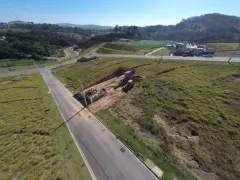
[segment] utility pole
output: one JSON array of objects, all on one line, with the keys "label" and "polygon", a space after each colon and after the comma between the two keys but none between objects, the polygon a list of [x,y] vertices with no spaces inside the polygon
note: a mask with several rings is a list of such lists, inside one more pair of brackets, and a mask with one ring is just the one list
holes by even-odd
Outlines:
[{"label": "utility pole", "polygon": [[163,58],[164,48],[162,48],[161,60],[160,58],[158,63],[160,63],[161,62]]},{"label": "utility pole", "polygon": [[162,52],[161,59],[162,61],[164,50],[164,48],[162,48]]},{"label": "utility pole", "polygon": [[240,47],[240,43],[239,45],[236,49],[235,51],[229,59],[228,62],[230,65],[230,61],[239,49]]},{"label": "utility pole", "polygon": [[83,87],[80,79],[79,80],[80,84],[82,93],[83,93],[83,96],[85,103],[87,109],[87,103],[85,95],[83,91]]}]

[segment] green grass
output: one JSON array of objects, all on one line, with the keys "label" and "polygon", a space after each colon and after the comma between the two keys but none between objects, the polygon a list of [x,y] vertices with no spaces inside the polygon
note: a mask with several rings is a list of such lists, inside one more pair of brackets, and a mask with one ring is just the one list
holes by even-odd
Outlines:
[{"label": "green grass", "polygon": [[[161,152],[164,156],[173,157],[174,151],[173,149],[177,149],[182,152],[187,152],[200,167],[216,174],[223,179],[240,179],[240,170],[238,166],[240,159],[240,141],[239,137],[240,133],[240,67],[239,63],[234,63],[230,65],[224,62],[173,61],[167,60],[162,61],[158,65],[156,60],[138,59],[110,58],[102,58],[85,63],[78,63],[55,69],[53,73],[70,89],[73,91],[79,87],[79,78],[85,83],[103,74],[114,70],[120,66],[129,67],[137,67],[136,72],[145,78],[142,82],[136,84],[135,88],[124,98],[123,98],[107,111],[99,112],[99,116],[104,121],[106,120],[108,125],[111,119],[116,120],[118,124],[109,126],[111,130],[120,134],[120,138],[124,140],[126,132],[122,133],[123,129],[118,127],[126,127],[138,131],[133,124],[137,124],[146,131],[152,134],[158,140],[159,144],[151,144],[144,136],[138,135],[136,142],[143,142],[150,152]],[[199,140],[196,145],[191,145],[186,151],[175,137],[170,135],[178,134],[182,137],[197,137]],[[166,174],[164,179],[172,179],[167,177],[177,176],[181,166],[173,160],[169,162],[168,166],[174,169]],[[140,117],[135,117],[131,115],[131,110],[122,112],[123,103],[124,99],[129,107],[133,106],[141,109],[142,113]],[[153,117],[156,115],[164,118],[174,132],[169,132],[156,122]],[[142,153],[141,157],[149,157],[157,164],[162,161],[149,155],[148,152]],[[130,143],[129,145],[135,152],[139,151],[135,146]],[[124,124],[130,118],[134,123]],[[187,164],[186,166],[191,169],[191,165]]]},{"label": "green grass", "polygon": [[140,41],[124,42],[120,42],[120,43],[132,46],[139,48],[158,48],[166,46],[166,42],[164,41],[147,40],[138,40]]},{"label": "green grass", "polygon": [[64,57],[65,56],[64,49],[62,48],[58,49],[57,48],[52,56],[53,57]]},{"label": "green grass", "polygon": [[[213,55],[221,57],[227,57],[225,56],[229,57],[233,54],[233,50],[234,50],[238,47],[238,43],[206,43],[207,47],[212,48],[216,48],[215,54]],[[240,50],[238,50],[238,51],[235,55],[234,57],[240,57]]]},{"label": "green grass", "polygon": [[26,60],[10,59],[12,60],[8,59],[10,60],[0,60],[0,67],[4,68],[18,66],[33,66],[37,65],[35,66],[46,64],[52,64],[58,62],[55,60],[41,60],[35,61],[37,60],[33,61],[35,60]]},{"label": "green grass", "polygon": [[97,53],[104,54],[128,54],[143,55],[151,51],[150,49],[134,48],[136,47],[124,45],[119,43],[107,43],[105,44],[97,50]]},{"label": "green grass", "polygon": [[[176,179],[192,180],[195,178],[190,174],[186,172],[182,173],[179,169],[179,167],[175,167],[174,163],[177,163],[176,160],[170,157],[169,154],[163,153],[162,151],[154,150],[149,147],[142,142],[141,138],[137,132],[130,126],[126,126],[119,118],[113,115],[107,110],[103,110],[95,114],[108,128],[109,129],[128,146],[133,151],[135,155],[143,161],[147,159],[149,159],[153,160],[156,165],[164,171],[164,174],[162,178],[164,180],[178,178]],[[184,171],[184,169],[181,170]]]},{"label": "green grass", "polygon": [[66,125],[53,134],[49,133],[62,122],[64,122],[53,100],[52,96],[48,93],[48,89],[40,74],[31,74],[4,78],[0,78],[0,137],[0,175],[2,180],[15,179],[91,179],[90,175],[74,143],[72,143],[72,139],[68,131]]}]

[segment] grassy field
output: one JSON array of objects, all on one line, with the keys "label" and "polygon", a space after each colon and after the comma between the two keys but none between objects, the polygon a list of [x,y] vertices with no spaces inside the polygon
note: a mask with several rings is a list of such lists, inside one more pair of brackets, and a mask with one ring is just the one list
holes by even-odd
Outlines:
[{"label": "grassy field", "polygon": [[53,129],[63,122],[63,120],[53,100],[52,96],[48,93],[48,89],[40,74],[33,74],[29,75],[24,75],[5,78],[0,78],[0,137],[0,174],[1,180],[18,179],[25,180],[42,179],[73,179],[92,179],[79,153],[77,148],[73,142],[66,126],[60,128],[57,132],[50,134]]},{"label": "grassy field", "polygon": [[158,48],[166,46],[166,42],[164,41],[147,40],[146,40],[139,40],[139,41],[123,42],[119,42],[121,43],[132,46],[139,48],[148,48],[146,49],[154,48]]},{"label": "grassy field", "polygon": [[37,67],[37,65],[48,64],[52,64],[58,62],[55,60],[41,60],[37,61],[31,60],[24,60],[13,59],[9,60],[0,60],[0,67],[3,68],[9,67],[20,66],[31,66],[36,64]]},{"label": "grassy field", "polygon": [[[216,48],[215,54],[213,55],[221,57],[221,56],[225,57],[223,56],[229,56],[229,57],[233,54],[233,50],[234,50],[238,47],[238,43],[207,43],[207,45],[206,43],[207,47],[214,48]],[[237,53],[236,52],[235,57],[240,57],[240,48]]]},{"label": "grassy field", "polygon": [[171,179],[176,176],[179,179],[191,179],[189,172],[206,180],[212,173],[223,179],[240,179],[240,170],[238,164],[240,160],[240,120],[240,66],[238,63],[230,65],[226,63],[214,62],[180,61],[173,61],[167,60],[161,61],[159,65],[153,60],[110,58],[102,58],[94,61],[69,65],[54,70],[54,74],[72,91],[79,87],[79,77],[85,83],[97,77],[102,74],[113,70],[120,66],[129,67],[136,67],[137,75],[143,76],[144,80],[136,85],[133,90],[109,109],[97,113],[98,117],[130,147],[131,147],[140,158],[144,159],[148,158],[152,160],[165,171],[163,179]]},{"label": "grassy field", "polygon": [[119,43],[107,43],[101,47],[97,50],[97,53],[104,54],[128,54],[143,55],[151,51],[150,49],[134,48],[136,47],[131,46],[123,45]]}]

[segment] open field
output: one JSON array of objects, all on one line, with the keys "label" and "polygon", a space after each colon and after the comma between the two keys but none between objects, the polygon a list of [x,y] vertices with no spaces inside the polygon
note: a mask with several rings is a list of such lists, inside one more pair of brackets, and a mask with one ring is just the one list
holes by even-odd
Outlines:
[{"label": "open field", "polygon": [[[217,56],[222,57],[228,56],[230,57],[233,53],[234,50],[238,47],[238,43],[206,43],[207,47],[214,48],[216,48],[215,54],[213,55]],[[240,57],[240,48],[235,55],[234,57]]]},{"label": "open field", "polygon": [[240,66],[238,63],[230,65],[226,63],[214,62],[180,61],[173,61],[167,60],[163,61],[158,64],[153,60],[110,58],[98,58],[97,60],[84,63],[78,63],[55,69],[54,73],[67,87],[73,91],[79,87],[79,78],[85,83],[96,78],[106,72],[114,70],[119,66],[130,67],[136,67],[137,75],[143,76],[144,80],[136,84],[134,89],[109,109],[97,112],[97,116],[130,147],[140,158],[144,160],[148,158],[154,161],[164,172],[163,179],[171,179],[174,177],[178,179],[194,179],[188,174],[190,173],[197,177],[214,180],[219,178],[226,179],[240,179],[240,170],[238,165],[240,160],[240,121]]},{"label": "open field", "polygon": [[73,142],[66,126],[64,126],[54,133],[50,134],[51,131],[64,121],[60,114],[47,87],[40,74],[32,74],[30,75],[24,75],[5,78],[0,78],[0,128],[0,176],[2,180],[15,179],[73,179],[91,179],[91,177],[78,150]]},{"label": "open field", "polygon": [[128,54],[143,55],[151,51],[150,49],[146,49],[136,48],[132,46],[129,46],[118,43],[107,43],[101,47],[97,50],[97,53],[104,54]]},{"label": "open field", "polygon": [[158,48],[166,46],[166,42],[164,41],[147,40],[146,40],[139,40],[139,41],[123,42],[119,42],[121,43],[132,46],[139,48],[149,48],[147,49],[154,48]]}]

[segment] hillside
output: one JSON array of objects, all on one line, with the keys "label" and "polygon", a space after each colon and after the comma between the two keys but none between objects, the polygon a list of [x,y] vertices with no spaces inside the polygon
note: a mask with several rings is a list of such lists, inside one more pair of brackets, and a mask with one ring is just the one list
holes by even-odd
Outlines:
[{"label": "hillside", "polygon": [[39,30],[46,30],[56,32],[73,33],[80,35],[88,36],[92,34],[93,33],[89,30],[79,27],[73,27],[69,25],[70,26],[62,26],[55,24],[42,23],[38,23],[19,21],[11,21],[7,23],[0,22],[0,29],[10,29],[8,28],[15,29],[22,29]]},{"label": "hillside", "polygon": [[69,34],[58,33],[54,32],[39,30],[19,30],[14,29],[10,30],[0,30],[0,36],[4,36],[5,38],[4,40],[0,40],[0,60],[3,59],[33,59],[37,60],[44,59],[44,57],[53,56],[58,56],[60,51],[60,56],[65,54],[61,52],[64,47],[68,47],[79,42],[79,38],[75,38],[75,37]]},{"label": "hillside", "polygon": [[108,109],[97,112],[96,115],[116,136],[127,144],[136,154],[140,158],[144,161],[148,158],[155,162],[164,172],[162,180],[194,180],[191,174],[198,177],[203,180],[240,180],[240,174],[239,164],[240,158],[240,141],[239,137],[240,131],[239,113],[240,109],[240,78],[239,73],[240,67],[237,63],[233,65],[229,65],[225,62],[172,61],[164,60],[157,64],[155,60],[148,59],[112,58],[98,58],[97,60],[73,64],[58,68],[53,71],[54,75],[62,81],[69,90],[74,91],[79,87],[79,77],[85,85],[90,81],[106,73],[115,70],[120,67],[136,67],[136,75],[144,77],[143,81],[136,83],[133,89]]},{"label": "hillside", "polygon": [[112,28],[111,26],[106,26],[96,25],[92,24],[82,25],[67,23],[57,23],[57,25],[65,27],[79,27],[83,29],[96,30],[108,30]]},{"label": "hillside", "polygon": [[240,17],[224,15],[215,13],[216,14],[207,14],[199,16],[191,17],[187,19],[184,19],[179,23],[175,25],[171,25],[165,26],[161,25],[141,27],[139,28],[143,37],[146,38],[161,40],[170,40],[181,41],[185,40],[197,42],[240,42]]}]

